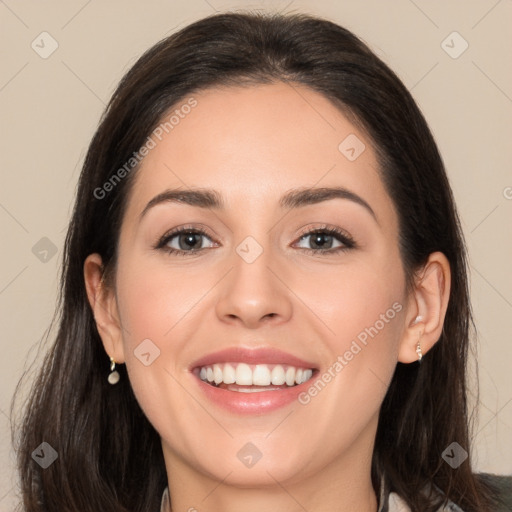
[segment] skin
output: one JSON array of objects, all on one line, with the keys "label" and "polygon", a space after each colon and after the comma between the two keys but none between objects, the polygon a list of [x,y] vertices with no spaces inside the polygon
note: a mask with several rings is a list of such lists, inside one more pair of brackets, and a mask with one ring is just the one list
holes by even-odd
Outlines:
[{"label": "skin", "polygon": [[[127,366],[129,378],[141,407],[161,436],[173,510],[224,511],[377,511],[377,499],[370,480],[371,458],[380,407],[398,361],[409,363],[417,360],[416,347],[419,338],[424,355],[440,337],[451,285],[449,263],[443,254],[434,252],[419,273],[412,293],[406,295],[404,271],[398,250],[398,220],[395,208],[377,172],[378,165],[370,140],[324,97],[304,87],[279,84],[206,90],[194,95],[199,104],[147,154],[137,175],[121,227],[115,288],[103,288],[100,283],[101,256],[90,254],[84,265],[84,276],[90,301],[107,354]],[[234,414],[206,401],[188,369],[190,363],[206,354],[236,345],[252,348],[274,346],[315,363],[324,373],[367,326],[371,326],[396,302],[403,308],[306,406],[295,402],[272,413],[251,416]],[[280,209],[278,199],[291,188],[343,186],[362,197],[374,210],[377,220],[362,206],[348,199],[334,199],[288,211]],[[152,207],[139,223],[138,217],[151,199],[168,188],[212,188],[221,193],[227,206],[223,212],[170,202]],[[153,248],[159,238],[174,227],[191,224],[210,233],[197,241],[195,254],[175,255]],[[315,230],[325,224],[343,229],[358,242],[354,249],[327,253],[344,244],[335,238],[320,254],[308,254],[303,248],[318,248],[312,236],[300,240],[301,229]],[[250,265],[240,257],[235,248],[249,235],[263,248],[263,253]],[[133,351],[147,337],[160,349],[160,356],[149,366],[142,365]],[[337,147],[350,134],[355,134],[367,148],[351,163]],[[257,446],[263,456],[252,468],[245,468],[236,454],[248,441]],[[167,243],[179,249],[179,236]]]}]

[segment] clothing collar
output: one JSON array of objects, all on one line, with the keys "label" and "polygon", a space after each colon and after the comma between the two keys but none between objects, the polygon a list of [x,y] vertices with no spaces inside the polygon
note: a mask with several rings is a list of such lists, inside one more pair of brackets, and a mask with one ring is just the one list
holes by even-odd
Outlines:
[{"label": "clothing collar", "polygon": [[[395,492],[390,492],[389,483],[384,474],[381,478],[380,487],[380,495],[378,512],[411,512],[410,508],[404,500]],[[460,507],[451,501],[448,500],[446,505],[441,505],[436,512],[464,512]],[[434,487],[439,494],[442,495],[442,491],[434,485]]]}]

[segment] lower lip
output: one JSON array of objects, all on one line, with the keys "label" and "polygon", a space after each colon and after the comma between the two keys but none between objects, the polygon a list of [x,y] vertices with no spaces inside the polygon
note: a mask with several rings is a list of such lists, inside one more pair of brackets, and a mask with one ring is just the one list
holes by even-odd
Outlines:
[{"label": "lower lip", "polygon": [[242,414],[261,414],[277,410],[290,404],[298,399],[298,395],[311,384],[316,372],[314,372],[312,377],[304,383],[288,388],[270,391],[264,391],[248,393],[243,392],[231,391],[213,386],[203,381],[193,374],[193,378],[197,381],[200,388],[209,400],[233,413]]}]

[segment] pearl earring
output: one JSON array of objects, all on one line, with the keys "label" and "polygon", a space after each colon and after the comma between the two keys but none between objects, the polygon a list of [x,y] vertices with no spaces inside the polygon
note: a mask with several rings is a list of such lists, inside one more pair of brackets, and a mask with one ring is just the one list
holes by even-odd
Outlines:
[{"label": "pearl earring", "polygon": [[416,351],[416,352],[418,356],[418,362],[421,363],[421,360],[423,356],[422,353],[421,347],[420,345],[421,333],[420,333],[417,344]]},{"label": "pearl earring", "polygon": [[114,385],[118,383],[120,379],[120,375],[116,369],[115,371],[115,363],[114,359],[110,356],[110,363],[111,361],[110,370],[111,372],[108,376],[108,380],[109,384]]}]

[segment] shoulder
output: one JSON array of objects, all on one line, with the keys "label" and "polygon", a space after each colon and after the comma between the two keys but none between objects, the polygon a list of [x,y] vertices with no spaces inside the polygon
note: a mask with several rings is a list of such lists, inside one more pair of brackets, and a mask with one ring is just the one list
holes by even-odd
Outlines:
[{"label": "shoulder", "polygon": [[502,503],[495,510],[495,512],[510,512],[512,509],[512,475],[501,475],[486,473],[479,473],[478,477],[482,480],[492,485],[496,489],[498,496]]},{"label": "shoulder", "polygon": [[[479,473],[478,476],[481,480],[491,484],[495,489],[501,504],[494,509],[494,512],[508,512],[512,511],[512,475],[500,475],[484,473]],[[410,512],[410,509],[404,500],[395,492],[390,492],[386,501],[380,512]],[[440,508],[438,512],[463,512],[465,511],[453,502],[449,502]]]}]

